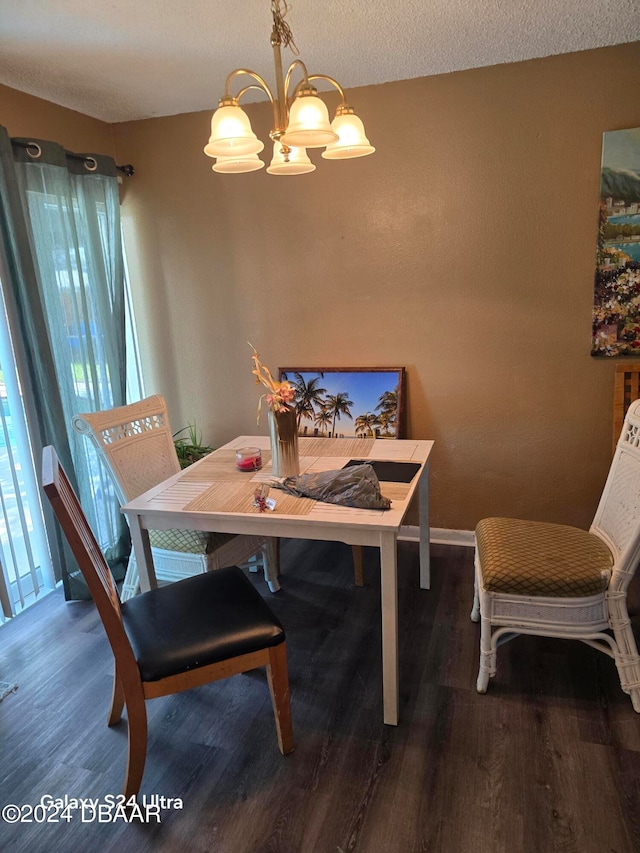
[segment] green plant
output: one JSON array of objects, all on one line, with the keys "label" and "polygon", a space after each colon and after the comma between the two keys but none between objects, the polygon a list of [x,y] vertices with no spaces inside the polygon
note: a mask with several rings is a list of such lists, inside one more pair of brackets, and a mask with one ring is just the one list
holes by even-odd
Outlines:
[{"label": "green plant", "polygon": [[[195,423],[185,427],[173,434],[174,443],[181,468],[185,468],[212,452],[214,448],[201,443],[202,436],[199,434]],[[187,436],[181,436],[187,431]]]}]

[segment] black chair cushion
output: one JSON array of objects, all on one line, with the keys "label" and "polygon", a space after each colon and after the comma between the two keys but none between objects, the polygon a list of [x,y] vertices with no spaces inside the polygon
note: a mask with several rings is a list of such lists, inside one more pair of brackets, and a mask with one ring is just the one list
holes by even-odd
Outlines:
[{"label": "black chair cushion", "polygon": [[240,655],[277,645],[285,640],[283,627],[260,595],[237,566],[204,573],[136,596],[122,603],[122,619],[136,658],[143,681],[153,681]]}]

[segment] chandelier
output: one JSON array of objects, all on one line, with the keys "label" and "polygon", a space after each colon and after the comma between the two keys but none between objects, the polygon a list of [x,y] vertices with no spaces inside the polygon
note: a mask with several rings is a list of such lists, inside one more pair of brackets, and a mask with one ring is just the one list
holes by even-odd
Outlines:
[{"label": "chandelier", "polygon": [[[265,164],[258,156],[265,146],[254,134],[248,116],[238,104],[243,95],[253,88],[266,93],[273,107],[273,128],[269,134],[273,144],[273,156],[266,172],[277,175],[297,175],[312,172],[316,168],[307,155],[306,148],[323,148],[322,157],[326,159],[349,159],[367,155],[376,151],[366,137],[363,124],[347,101],[344,90],[336,80],[324,74],[309,74],[305,65],[300,59],[295,59],[284,74],[280,47],[288,47],[298,56],[291,29],[284,19],[289,8],[285,0],[270,0],[273,23],[271,42],[274,54],[276,89],[275,95],[261,76],[252,70],[240,68],[231,72],[226,79],[225,93],[212,117],[210,139],[204,150],[205,154],[217,159],[211,169],[221,173],[241,173],[260,170]],[[331,124],[327,108],[312,84],[316,79],[325,81],[337,90],[342,99]],[[256,81],[240,89],[235,96],[231,95],[231,85],[238,76],[247,76]],[[292,76],[298,69],[303,79],[292,87]]]}]

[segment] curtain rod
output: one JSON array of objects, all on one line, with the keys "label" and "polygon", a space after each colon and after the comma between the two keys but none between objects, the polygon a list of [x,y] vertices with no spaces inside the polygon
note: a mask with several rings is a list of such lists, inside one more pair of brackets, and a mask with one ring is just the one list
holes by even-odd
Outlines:
[{"label": "curtain rod", "polygon": [[[41,156],[41,148],[36,142],[24,142],[11,139],[11,144],[28,149],[35,149],[36,153],[32,155],[36,159]],[[97,164],[94,158],[76,154],[65,149],[64,152],[67,157],[74,159],[81,160],[87,164],[93,163],[93,168],[88,167],[90,171],[96,170]],[[116,165],[116,169],[129,177],[133,176],[135,172],[133,165],[127,164],[125,165]]]}]

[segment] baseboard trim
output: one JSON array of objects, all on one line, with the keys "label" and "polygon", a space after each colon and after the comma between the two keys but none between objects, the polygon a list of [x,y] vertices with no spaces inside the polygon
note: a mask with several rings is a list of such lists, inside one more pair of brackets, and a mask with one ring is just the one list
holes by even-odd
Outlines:
[{"label": "baseboard trim", "polygon": [[[467,530],[458,530],[438,528],[430,528],[430,541],[435,544],[443,544],[470,547],[474,547],[475,540],[473,531]],[[419,542],[419,527],[412,525],[402,526],[398,539],[405,541]]]}]

